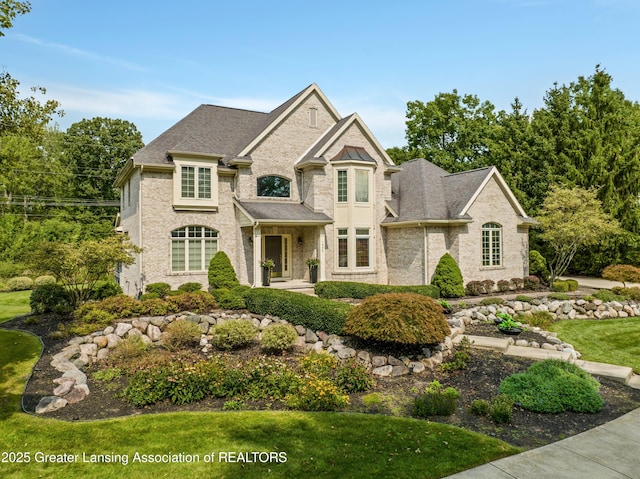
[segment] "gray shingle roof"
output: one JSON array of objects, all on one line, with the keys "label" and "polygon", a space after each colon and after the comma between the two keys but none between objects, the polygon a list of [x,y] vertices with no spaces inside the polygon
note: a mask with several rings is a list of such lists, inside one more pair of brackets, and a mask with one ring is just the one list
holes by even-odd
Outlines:
[{"label": "gray shingle roof", "polygon": [[248,145],[273,122],[309,88],[307,87],[272,111],[267,113],[204,104],[200,106],[133,155],[135,164],[152,165],[171,165],[170,161],[166,157],[167,151],[172,150],[218,155],[222,156],[225,165]]},{"label": "gray shingle roof", "polygon": [[334,222],[331,218],[325,214],[320,212],[315,212],[302,204],[296,202],[270,201],[265,200],[261,201],[245,201],[235,200],[240,207],[249,215],[252,220],[266,222],[292,222],[308,224],[326,224]]},{"label": "gray shingle roof", "polygon": [[398,217],[389,217],[384,220],[384,224],[419,221],[438,221],[469,220],[468,215],[463,215],[463,210],[487,177],[493,171],[491,167],[451,174],[424,159],[415,159],[402,164],[402,171],[392,174],[392,185],[393,205]]}]

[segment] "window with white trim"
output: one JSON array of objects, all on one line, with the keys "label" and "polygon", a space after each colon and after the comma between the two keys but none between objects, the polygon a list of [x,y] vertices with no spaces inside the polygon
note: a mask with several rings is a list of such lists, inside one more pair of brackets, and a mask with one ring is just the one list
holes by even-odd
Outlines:
[{"label": "window with white trim", "polygon": [[207,167],[183,166],[181,168],[181,198],[211,199],[211,168]]},{"label": "window with white trim", "polygon": [[367,203],[369,200],[369,174],[370,170],[356,169],[355,172],[355,201],[359,203]]},{"label": "window with white trim", "polygon": [[337,170],[337,203],[346,203],[348,200],[348,179],[347,170]]},{"label": "window with white trim", "polygon": [[201,272],[207,270],[210,261],[217,251],[218,247],[218,231],[213,229],[201,226],[188,226],[171,231],[171,272]]},{"label": "window with white trim", "polygon": [[212,160],[206,159],[193,158],[185,159],[174,157],[173,161],[176,167],[173,177],[173,207],[178,210],[215,210],[218,206],[218,189],[217,166]]},{"label": "window with white trim", "polygon": [[338,268],[347,268],[349,263],[348,260],[348,228],[338,228],[337,234],[338,252]]},{"label": "window with white trim", "polygon": [[355,244],[356,248],[355,252],[356,254],[356,267],[370,267],[369,234],[369,228],[356,228]]},{"label": "window with white trim", "polygon": [[501,225],[494,223],[487,223],[482,226],[482,266],[502,266],[501,256],[502,257]]}]

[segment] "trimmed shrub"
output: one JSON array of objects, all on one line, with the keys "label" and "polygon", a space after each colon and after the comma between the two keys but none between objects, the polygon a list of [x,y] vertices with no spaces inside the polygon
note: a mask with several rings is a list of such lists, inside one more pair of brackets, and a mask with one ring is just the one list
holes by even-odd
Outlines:
[{"label": "trimmed shrub", "polygon": [[154,293],[158,295],[158,297],[162,298],[166,297],[171,290],[171,286],[167,283],[163,282],[158,282],[154,283],[151,283],[146,286],[145,291],[147,293]]},{"label": "trimmed shrub", "polygon": [[640,301],[640,288],[638,287],[627,288],[619,287],[614,287],[611,291],[615,294],[619,296],[623,296],[635,301]]},{"label": "trimmed shrub", "polygon": [[140,296],[139,300],[143,302],[147,300],[154,299],[158,299],[160,298],[159,294],[155,293],[145,293]]},{"label": "trimmed shrub", "polygon": [[297,341],[298,335],[294,327],[288,324],[273,324],[262,331],[262,348],[269,351],[280,352],[291,349]]},{"label": "trimmed shrub", "polygon": [[302,325],[316,331],[320,330],[330,334],[342,334],[347,313],[352,307],[347,304],[322,298],[318,298],[295,292],[265,288],[253,288],[248,291],[245,298],[247,309],[256,314],[276,316],[294,325]]},{"label": "trimmed shrub", "polygon": [[413,415],[418,417],[441,416],[447,416],[454,413],[461,394],[455,388],[451,387],[444,388],[438,381],[434,381],[426,387],[425,392],[414,400],[413,409]]},{"label": "trimmed shrub", "polygon": [[567,282],[562,280],[557,280],[553,282],[552,288],[554,292],[563,292],[565,293],[569,291],[569,286]]},{"label": "trimmed shrub", "polygon": [[498,291],[503,293],[506,292],[510,291],[511,287],[511,285],[510,281],[506,280],[499,280],[497,284]]},{"label": "trimmed shrub", "polygon": [[85,307],[102,310],[112,315],[117,319],[129,318],[138,316],[144,313],[144,308],[141,302],[127,295],[119,295],[117,296],[110,297],[96,303],[87,303],[79,308],[74,314],[75,318],[82,320],[82,313]]},{"label": "trimmed shrub", "polygon": [[564,293],[558,292],[552,292],[554,293],[549,293],[547,296],[549,299],[565,301],[569,300],[572,298],[570,296]]},{"label": "trimmed shrub", "polygon": [[198,282],[188,282],[179,286],[177,289],[182,292],[194,292],[201,291],[202,289],[202,284]]},{"label": "trimmed shrub", "polygon": [[24,276],[20,276],[11,278],[6,282],[5,287],[8,291],[21,291],[33,289],[34,285],[34,281],[30,277]]},{"label": "trimmed shrub", "polygon": [[387,293],[366,298],[361,304],[349,311],[344,328],[345,333],[367,340],[379,341],[402,344],[434,344],[442,342],[449,333],[450,329],[443,313],[442,308],[437,302],[428,297],[410,293]]},{"label": "trimmed shrub", "polygon": [[550,273],[548,269],[546,259],[536,250],[530,250],[529,255],[529,274],[539,277],[541,280],[546,281],[549,277]]},{"label": "trimmed shrub", "polygon": [[598,393],[600,385],[593,377],[574,364],[559,360],[548,359],[532,365],[525,372],[514,374],[502,381],[499,387],[500,394],[504,394],[524,408],[534,412],[549,413],[558,413],[568,411],[583,413],[594,413],[600,410],[605,403]]},{"label": "trimmed shrub", "polygon": [[484,287],[481,281],[471,281],[469,282],[468,282],[465,288],[466,294],[470,296],[479,296],[484,291]]},{"label": "trimmed shrub", "polygon": [[178,312],[176,306],[163,299],[156,297],[154,298],[152,297],[147,299],[142,300],[143,314],[151,316],[162,316],[166,315],[170,313],[174,313]]},{"label": "trimmed shrub", "polygon": [[504,304],[505,300],[503,298],[497,297],[492,297],[490,298],[483,298],[480,302],[481,305],[489,306],[490,305],[499,305]]},{"label": "trimmed shrub", "polygon": [[148,351],[149,345],[144,342],[140,336],[129,336],[118,343],[115,348],[113,348],[109,354],[109,359],[119,363],[127,362],[133,359],[140,357]]},{"label": "trimmed shrub", "polygon": [[218,349],[229,350],[242,348],[249,345],[255,340],[258,329],[249,321],[237,319],[239,320],[231,320],[215,326],[212,331],[213,342]]},{"label": "trimmed shrub", "polygon": [[610,265],[605,268],[602,273],[602,278],[609,280],[622,282],[625,288],[627,282],[640,283],[640,268],[631,265],[620,264],[616,265]]},{"label": "trimmed shrub", "polygon": [[350,298],[357,299],[361,299],[378,294],[397,292],[402,292],[419,294],[431,297],[436,299],[440,297],[440,291],[435,285],[418,285],[410,286],[386,285],[354,282],[332,281],[323,281],[315,284],[314,289],[315,294],[319,297],[327,299]]},{"label": "trimmed shrub", "polygon": [[524,288],[524,280],[521,278],[512,278],[510,281],[511,287],[509,288],[516,291],[521,290]]},{"label": "trimmed shrub", "polygon": [[167,325],[165,329],[166,337],[164,344],[171,348],[175,348],[177,349],[190,346],[197,345],[200,340],[202,332],[198,324],[194,322],[186,320],[175,320]]},{"label": "trimmed shrub", "polygon": [[431,281],[431,284],[439,288],[441,297],[452,298],[462,297],[465,295],[465,291],[461,272],[454,258],[448,252],[440,258]]},{"label": "trimmed shrub", "polygon": [[121,295],[123,291],[119,284],[115,283],[115,281],[112,280],[108,281],[98,281],[92,288],[88,299],[99,301],[114,296]]},{"label": "trimmed shrub", "polygon": [[367,391],[373,387],[374,381],[371,372],[367,370],[366,366],[356,359],[351,358],[341,362],[338,367],[335,374],[335,383],[343,391],[347,393],[354,393]]},{"label": "trimmed shrub", "polygon": [[489,415],[495,424],[506,424],[511,422],[513,411],[514,401],[507,396],[502,394],[500,394],[492,400],[489,406]]},{"label": "trimmed shrub", "polygon": [[546,330],[554,323],[553,315],[547,311],[537,311],[530,314],[522,315],[517,315],[517,320],[525,324],[535,327],[539,327]]},{"label": "trimmed shrub", "polygon": [[77,318],[73,325],[69,328],[69,332],[74,335],[85,336],[108,326],[116,319],[116,315],[97,308],[95,303],[88,303],[77,310],[74,314]]},{"label": "trimmed shrub", "polygon": [[532,302],[534,298],[524,295],[517,295],[515,299],[517,301],[523,302],[530,303]]},{"label": "trimmed shrub", "polygon": [[178,312],[183,311],[187,311],[199,314],[209,312],[217,308],[217,305],[212,295],[203,291],[199,292],[184,293],[174,296],[169,296],[166,300],[169,304],[171,308]]},{"label": "trimmed shrub", "polygon": [[41,286],[45,284],[56,284],[57,282],[56,278],[54,276],[48,275],[41,275],[43,276],[38,276],[34,281],[34,286],[36,287]]},{"label": "trimmed shrub", "polygon": [[535,291],[539,289],[540,285],[540,280],[537,276],[529,275],[523,279],[524,285],[524,289],[527,290]]},{"label": "trimmed shrub", "polygon": [[492,293],[495,285],[495,281],[488,279],[482,281],[483,292],[484,294],[488,294]]},{"label": "trimmed shrub", "polygon": [[475,399],[477,400],[473,400],[469,408],[472,414],[480,416],[485,416],[489,414],[490,405],[487,400]]},{"label": "trimmed shrub", "polygon": [[232,310],[245,309],[246,307],[245,296],[251,288],[247,286],[235,286],[233,289],[222,288],[218,289],[212,289],[209,293],[214,297],[220,308]]},{"label": "trimmed shrub", "polygon": [[47,283],[35,287],[30,296],[30,305],[32,312],[37,314],[52,313],[62,315],[70,314],[73,310],[72,300],[70,294],[62,285]]},{"label": "trimmed shrub", "polygon": [[208,270],[208,275],[209,289],[217,289],[224,288],[231,289],[239,285],[239,283],[235,271],[227,254],[222,251],[218,251],[211,259]]},{"label": "trimmed shrub", "polygon": [[578,281],[572,279],[568,279],[564,281],[568,284],[569,290],[569,292],[573,292],[578,290],[579,285]]}]

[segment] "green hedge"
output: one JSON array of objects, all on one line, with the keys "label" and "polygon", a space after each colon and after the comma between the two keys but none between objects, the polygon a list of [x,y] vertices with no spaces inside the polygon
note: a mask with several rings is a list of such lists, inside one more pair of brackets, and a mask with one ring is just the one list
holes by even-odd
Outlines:
[{"label": "green hedge", "polygon": [[314,291],[321,298],[331,299],[342,298],[348,298],[361,299],[378,294],[397,292],[408,293],[413,293],[431,297],[436,299],[440,297],[440,291],[435,285],[421,285],[409,286],[387,285],[352,282],[330,281],[323,281],[315,284]]},{"label": "green hedge", "polygon": [[276,316],[296,325],[302,325],[316,331],[320,330],[330,334],[342,334],[347,313],[351,307],[347,304],[288,291],[264,288],[255,288],[248,291],[245,299],[247,309],[254,313],[264,315],[268,314]]},{"label": "green hedge", "polygon": [[567,280],[558,280],[554,281],[552,287],[553,291],[558,292],[575,292],[578,288],[578,281],[569,279]]}]

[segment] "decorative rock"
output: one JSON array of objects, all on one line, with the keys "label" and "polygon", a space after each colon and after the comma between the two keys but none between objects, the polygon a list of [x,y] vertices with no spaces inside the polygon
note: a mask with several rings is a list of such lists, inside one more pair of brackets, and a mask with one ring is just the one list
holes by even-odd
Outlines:
[{"label": "decorative rock", "polygon": [[516,340],[515,345],[518,346],[527,346],[529,345],[528,341],[523,339],[518,339],[520,340]]},{"label": "decorative rock", "polygon": [[[337,352],[338,358],[341,359],[345,359],[352,358],[356,356],[356,352],[354,349],[345,347]],[[322,345],[322,343],[320,340],[320,344]]]},{"label": "decorative rock", "polygon": [[308,343],[316,343],[319,339],[317,335],[312,330],[307,328],[305,335],[305,341]]},{"label": "decorative rock", "polygon": [[115,347],[119,343],[121,339],[120,336],[119,336],[114,333],[112,333],[106,336],[108,341],[107,348],[111,349]]},{"label": "decorative rock", "polygon": [[97,353],[98,349],[97,345],[93,343],[88,343],[90,344],[81,344],[80,347],[80,351],[81,355],[93,356]]},{"label": "decorative rock", "polygon": [[87,380],[86,374],[83,373],[83,372],[76,368],[76,369],[69,371],[64,372],[63,377],[73,378],[75,380],[75,384],[78,385],[82,384],[86,384]]},{"label": "decorative rock", "polygon": [[271,319],[267,318],[263,318],[260,322],[260,326],[259,324],[260,329],[264,329],[268,327],[273,321]]},{"label": "decorative rock", "polygon": [[106,336],[96,336],[98,337],[94,337],[93,341],[100,350],[100,348],[104,348],[108,345],[108,340]]},{"label": "decorative rock", "polygon": [[[323,351],[323,345],[324,345],[322,341],[317,341],[317,342],[313,344],[312,349],[314,351],[320,353]],[[342,354],[340,353],[342,352],[338,352],[338,355]],[[355,356],[355,352],[354,350],[354,354]]]},{"label": "decorative rock", "polygon": [[406,365],[402,364],[401,365],[393,366],[391,376],[394,377],[402,376],[408,374],[409,374],[409,369]]},{"label": "decorative rock", "polygon": [[113,333],[115,330],[116,329],[112,326],[109,326],[104,329],[103,334],[106,336]]},{"label": "decorative rock", "polygon": [[162,332],[159,327],[153,324],[149,324],[146,333],[150,340],[154,342],[160,340]]},{"label": "decorative rock", "polygon": [[374,356],[371,360],[372,365],[374,368],[381,367],[387,365],[387,358],[383,356]]},{"label": "decorative rock", "polygon": [[89,393],[89,389],[86,384],[82,384],[75,387],[66,395],[64,399],[66,399],[69,404],[73,404],[81,401],[87,397]]},{"label": "decorative rock", "polygon": [[117,324],[117,326],[115,330],[115,334],[120,337],[124,337],[127,332],[134,327],[129,323],[122,322]]},{"label": "decorative rock", "polygon": [[419,361],[413,361],[409,363],[409,372],[415,374],[421,373],[425,371],[425,364]]},{"label": "decorative rock", "polygon": [[536,348],[540,348],[540,344],[538,342],[532,341],[529,345],[529,347]]},{"label": "decorative rock", "polygon": [[53,391],[53,395],[60,397],[64,396],[70,392],[74,388],[75,384],[75,380],[72,378],[65,378],[67,380],[56,387]]},{"label": "decorative rock", "polygon": [[96,355],[96,360],[100,361],[104,360],[108,358],[109,351],[107,348],[103,348],[99,350],[98,351]]},{"label": "decorative rock", "polygon": [[387,360],[389,365],[393,366],[404,365],[403,361],[400,360],[392,356],[388,356],[388,358]]},{"label": "decorative rock", "polygon": [[141,337],[143,334],[140,330],[135,327],[128,331],[126,336],[129,337]]},{"label": "decorative rock", "polygon": [[357,357],[362,361],[365,363],[370,363],[371,361],[371,356],[369,352],[364,350],[357,352]]},{"label": "decorative rock", "polygon": [[391,375],[393,371],[393,366],[389,365],[384,365],[386,366],[377,367],[373,369],[373,374],[379,376],[383,377],[387,377]]},{"label": "decorative rock", "polygon": [[67,400],[56,396],[44,396],[39,402],[35,409],[35,414],[42,414],[55,411],[66,406],[69,402]]},{"label": "decorative rock", "polygon": [[555,346],[551,344],[547,343],[543,343],[541,346],[541,349],[550,350],[557,350]]}]

